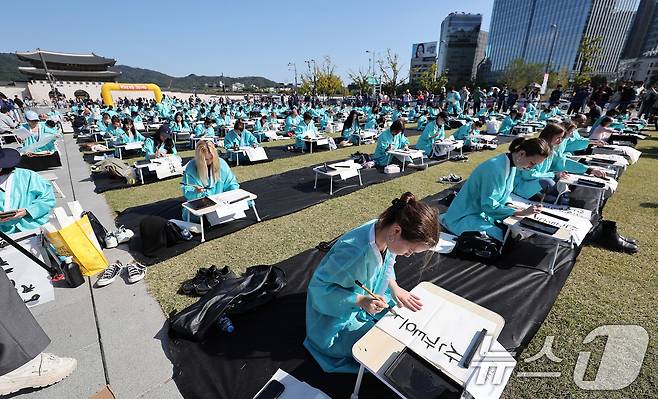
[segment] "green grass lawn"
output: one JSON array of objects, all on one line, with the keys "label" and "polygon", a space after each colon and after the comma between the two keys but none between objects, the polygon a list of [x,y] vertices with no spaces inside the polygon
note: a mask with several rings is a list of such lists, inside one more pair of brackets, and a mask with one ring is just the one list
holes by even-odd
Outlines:
[{"label": "green grass lawn", "polygon": [[[376,144],[369,145],[353,146],[330,151],[319,151],[312,154],[308,153],[287,158],[273,160],[272,162],[253,165],[245,165],[231,168],[239,182],[243,182],[282,173],[291,170],[322,163],[326,161],[340,160],[349,157],[352,153],[359,152],[372,154]],[[150,203],[163,199],[181,196],[180,179],[171,179],[160,182],[118,190],[109,191],[104,193],[106,199],[112,211],[119,212],[129,207]],[[262,145],[268,147],[294,144],[294,140],[267,142]],[[182,157],[195,155],[192,150],[178,153]],[[408,139],[413,146],[420,136],[413,136]],[[341,134],[333,134],[336,136]]]},{"label": "green grass lawn", "polygon": [[[619,189],[606,206],[605,217],[619,222],[620,231],[624,234],[639,239],[641,251],[635,255],[620,254],[593,247],[584,248],[571,275],[546,320],[524,354],[504,394],[505,398],[604,398],[627,398],[654,397],[658,384],[656,305],[658,301],[656,263],[658,256],[658,234],[655,227],[658,214],[658,190],[655,173],[658,169],[658,140],[655,136],[641,142],[638,146],[644,153],[639,162],[628,169],[622,179]],[[498,150],[472,154],[468,163],[446,163],[384,183],[371,186],[347,195],[333,199],[281,218],[266,221],[206,243],[184,254],[150,267],[146,283],[166,313],[183,308],[196,300],[176,294],[181,282],[193,276],[198,268],[212,264],[229,266],[237,273],[255,264],[269,264],[281,261],[315,246],[319,241],[327,241],[375,217],[390,204],[391,199],[411,190],[419,199],[448,187],[436,182],[440,176],[452,173],[467,177],[475,166],[505,149],[502,145]],[[606,340],[602,337],[589,344],[582,344],[584,337],[594,328],[609,324],[631,324],[643,326],[649,332],[650,342],[642,371],[638,379],[626,389],[615,392],[591,392],[580,390],[573,381],[574,364],[580,351],[592,351],[587,377],[592,380]],[[237,176],[243,181],[346,156],[356,149],[348,149],[290,158],[262,165],[235,168]],[[151,202],[160,198],[153,195],[178,196],[177,180],[170,187],[169,182],[106,193],[115,211],[130,202],[123,192],[129,192],[144,196],[138,201]],[[539,351],[546,336],[555,336],[553,351],[563,361],[558,364],[543,359],[526,365],[523,360]],[[557,371],[562,373],[560,378],[519,378],[514,375],[521,371]]]}]

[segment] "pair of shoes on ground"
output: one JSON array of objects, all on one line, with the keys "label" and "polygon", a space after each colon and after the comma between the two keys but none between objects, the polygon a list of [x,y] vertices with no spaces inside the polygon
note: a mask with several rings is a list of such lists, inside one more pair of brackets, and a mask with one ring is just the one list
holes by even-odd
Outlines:
[{"label": "pair of shoes on ground", "polygon": [[106,248],[114,248],[121,244],[129,241],[134,236],[134,232],[130,229],[126,229],[124,226],[120,226],[117,230],[107,233],[105,237],[105,244]]},{"label": "pair of shoes on ground", "polygon": [[456,155],[452,157],[449,159],[452,161],[458,162],[457,161],[465,162],[469,160],[468,156],[464,155]]},{"label": "pair of shoes on ground", "polygon": [[451,175],[444,176],[439,179],[439,182],[448,184],[449,183],[458,183],[462,181],[462,177],[459,176],[454,174],[449,174]]},{"label": "pair of shoes on ground", "polygon": [[238,277],[226,266],[220,269],[213,265],[208,268],[202,268],[198,270],[194,278],[185,281],[182,284],[179,292],[184,295],[197,296],[203,296],[209,291],[217,285],[229,279],[233,279]]},{"label": "pair of shoes on ground", "polygon": [[128,276],[128,282],[132,284],[144,279],[146,272],[146,266],[140,264],[134,261],[125,266],[119,260],[117,262],[111,265],[104,271],[99,279],[96,283],[97,287],[102,287],[110,284],[115,281],[118,276],[120,276],[124,268],[127,270]]},{"label": "pair of shoes on ground", "polygon": [[71,375],[78,365],[76,359],[59,357],[48,353],[41,353],[38,356],[19,368],[1,376],[0,377],[0,396],[8,395],[23,389],[32,388],[39,388],[52,385]]}]

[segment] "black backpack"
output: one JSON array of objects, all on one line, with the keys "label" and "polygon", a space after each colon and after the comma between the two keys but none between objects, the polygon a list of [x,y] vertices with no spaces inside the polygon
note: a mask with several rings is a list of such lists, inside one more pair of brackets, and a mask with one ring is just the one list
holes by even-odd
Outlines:
[{"label": "black backpack", "polygon": [[106,236],[108,232],[107,230],[93,213],[88,211],[84,211],[81,216],[87,216],[88,218],[94,233],[101,247],[102,248],[106,248],[105,240],[105,236]]},{"label": "black backpack", "polygon": [[502,243],[499,241],[489,236],[485,232],[473,231],[468,231],[461,234],[456,241],[455,250],[459,253],[487,261],[493,261],[500,257],[502,250]]},{"label": "black backpack", "polygon": [[162,217],[150,215],[144,218],[140,223],[140,234],[142,245],[142,253],[149,257],[158,257],[160,249],[173,246],[180,242],[185,240],[182,235],[180,228],[175,224]]}]

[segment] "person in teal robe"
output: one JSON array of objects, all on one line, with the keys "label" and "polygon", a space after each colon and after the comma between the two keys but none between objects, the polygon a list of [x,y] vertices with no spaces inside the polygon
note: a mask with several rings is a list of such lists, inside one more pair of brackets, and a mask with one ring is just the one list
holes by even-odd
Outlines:
[{"label": "person in teal robe", "polygon": [[33,171],[16,167],[20,161],[20,154],[15,149],[3,148],[0,152],[0,212],[17,211],[14,216],[0,219],[0,231],[9,234],[27,231],[39,228],[49,220],[49,216],[56,203],[51,184],[37,173]]},{"label": "person in teal robe", "polygon": [[294,132],[298,125],[300,125],[303,121],[302,117],[299,115],[297,109],[293,109],[291,114],[285,118],[285,123],[284,132],[288,133],[289,132]]},{"label": "person in teal robe", "polygon": [[462,113],[461,104],[461,97],[459,93],[452,87],[446,96],[447,106],[447,113],[450,115],[457,116]]},{"label": "person in teal robe", "polygon": [[[562,126],[554,124],[548,124],[539,135],[539,138],[543,139],[552,146],[552,152],[545,160],[531,168],[517,172],[515,179],[513,192],[521,197],[529,199],[538,199],[543,198],[547,202],[554,202],[557,198],[559,194],[556,189],[556,181],[570,173],[579,174],[592,173],[600,177],[606,176],[603,172],[588,167],[588,166],[575,161],[568,158],[564,153],[566,141],[563,141],[565,130]],[[568,196],[562,196],[563,204],[568,204]],[[575,129],[575,124],[568,124],[567,127],[571,129]]]},{"label": "person in teal robe", "polygon": [[38,115],[32,111],[26,111],[25,116],[27,123],[21,126],[31,132],[32,134],[23,140],[20,147],[24,149],[42,140],[49,140],[47,143],[37,148],[35,148],[29,151],[30,153],[45,152],[53,152],[57,151],[55,143],[60,134],[54,127],[50,127],[39,121]]},{"label": "person in teal robe", "polygon": [[295,145],[295,149],[302,150],[305,148],[306,142],[302,139],[306,137],[313,138],[318,138],[318,132],[313,122],[312,117],[309,112],[304,113],[303,122],[297,124],[294,133],[296,140]]},{"label": "person in teal robe", "polygon": [[[233,129],[227,133],[224,139],[224,145],[225,149],[233,149],[245,147],[251,147],[255,148],[258,147],[258,140],[252,133],[245,129],[242,120],[237,120],[234,125],[234,129]],[[230,161],[236,162],[239,156],[241,160],[247,160],[246,155],[228,151]]]},{"label": "person in teal robe", "polygon": [[416,130],[419,131],[423,131],[428,122],[429,112],[425,111],[418,117]]},{"label": "person in teal robe", "polygon": [[361,132],[359,124],[358,115],[356,110],[352,110],[345,121],[342,130],[341,135],[343,140],[340,144],[346,143],[350,143],[356,145],[358,145],[360,141],[358,136]]},{"label": "person in teal robe", "polygon": [[[340,372],[357,373],[359,366],[352,356],[352,346],[372,328],[384,309],[396,305],[415,311],[422,309],[421,299],[397,285],[394,267],[397,256],[405,256],[426,251],[435,246],[438,240],[438,230],[437,211],[425,204],[414,200],[412,193],[406,193],[377,219],[366,223],[346,233],[337,240],[315,270],[308,285],[306,307],[306,337],[304,345],[325,372]],[[378,296],[375,300],[355,284],[356,279]],[[419,233],[411,234],[412,230]]]},{"label": "person in teal robe", "polygon": [[375,151],[371,158],[377,166],[384,167],[390,163],[392,156],[386,152],[390,150],[400,149],[409,150],[409,140],[403,135],[404,128],[401,122],[399,120],[392,123],[390,128],[382,133],[378,138]]},{"label": "person in teal robe", "polygon": [[169,126],[165,124],[159,127],[157,134],[154,138],[149,137],[145,139],[142,151],[144,152],[146,161],[155,158],[173,155],[177,155],[176,145],[173,141],[173,135],[170,130]]},{"label": "person in teal robe", "polygon": [[509,201],[509,196],[513,189],[517,168],[522,169],[530,168],[540,163],[549,156],[551,150],[550,145],[542,139],[533,139],[517,138],[509,145],[509,152],[498,155],[480,164],[471,174],[445,213],[441,215],[441,224],[451,233],[458,236],[469,231],[484,232],[491,237],[503,242],[504,231],[495,224],[512,215],[521,216],[528,216],[540,211],[540,207],[532,206],[520,211],[505,204]]},{"label": "person in teal robe", "polygon": [[517,110],[511,110],[509,114],[503,121],[498,131],[498,135],[512,135],[513,128],[520,122],[519,115]]},{"label": "person in teal robe", "polygon": [[427,124],[416,145],[416,148],[424,152],[425,156],[430,157],[433,152],[433,142],[445,139],[445,130],[444,126],[449,116],[444,112],[440,112],[436,119],[432,119]]},{"label": "person in teal robe", "polygon": [[470,147],[480,142],[477,136],[479,136],[483,123],[479,121],[473,121],[475,122],[468,123],[462,126],[454,133],[452,137],[456,140],[464,140],[464,147]]},{"label": "person in teal robe", "polygon": [[197,137],[215,138],[215,132],[212,126],[213,120],[210,118],[205,118],[204,122],[203,124],[199,124],[195,127],[193,135]]},{"label": "person in teal robe", "polygon": [[174,120],[168,124],[172,133],[190,133],[192,130],[190,126],[183,116],[182,112],[177,112],[174,116]]},{"label": "person in teal robe", "polygon": [[[222,193],[228,191],[234,190],[239,188],[239,184],[235,176],[226,162],[218,156],[216,149],[213,144],[206,141],[201,141],[197,146],[195,150],[195,158],[186,164],[182,181],[182,191],[183,195],[187,201]],[[189,220],[197,223],[198,218],[191,215],[187,209],[183,208],[182,212],[183,220]]]}]

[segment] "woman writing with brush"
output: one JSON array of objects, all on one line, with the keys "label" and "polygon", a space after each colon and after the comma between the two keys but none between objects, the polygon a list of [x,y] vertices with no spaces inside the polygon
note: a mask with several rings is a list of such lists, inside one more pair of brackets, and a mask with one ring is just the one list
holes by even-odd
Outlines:
[{"label": "woman writing with brush", "polygon": [[[393,266],[397,255],[408,256],[429,250],[437,244],[439,235],[437,210],[416,200],[412,193],[407,192],[393,202],[379,217],[347,233],[338,239],[316,269],[309,283],[306,310],[306,324],[307,336],[303,343],[325,372],[358,372],[358,366],[352,356],[352,346],[374,325],[373,316],[390,307],[388,301],[417,312],[422,306],[419,298],[397,285]],[[369,294],[370,289],[378,298]]]}]

